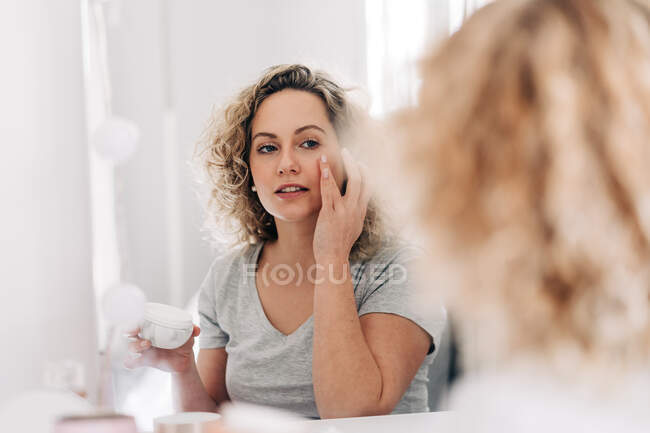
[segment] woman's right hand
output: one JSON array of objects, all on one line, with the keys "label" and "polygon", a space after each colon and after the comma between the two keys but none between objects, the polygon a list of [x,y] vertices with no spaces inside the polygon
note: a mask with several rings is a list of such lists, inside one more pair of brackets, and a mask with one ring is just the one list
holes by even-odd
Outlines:
[{"label": "woman's right hand", "polygon": [[183,373],[189,370],[194,363],[194,354],[193,350],[194,340],[200,333],[200,328],[195,325],[192,334],[186,343],[175,349],[164,349],[153,347],[150,341],[139,337],[140,329],[136,329],[127,333],[127,337],[130,341],[128,348],[130,355],[124,362],[125,367],[131,369],[147,366],[174,373]]}]

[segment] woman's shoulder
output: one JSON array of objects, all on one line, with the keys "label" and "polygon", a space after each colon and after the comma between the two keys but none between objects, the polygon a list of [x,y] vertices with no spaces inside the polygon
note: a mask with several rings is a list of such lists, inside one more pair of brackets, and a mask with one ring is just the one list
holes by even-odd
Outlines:
[{"label": "woman's shoulder", "polygon": [[355,283],[355,292],[362,296],[367,292],[371,292],[388,281],[393,285],[405,283],[407,282],[404,277],[409,275],[413,269],[413,266],[422,253],[422,249],[412,243],[401,239],[396,238],[383,241],[370,257],[362,261],[351,262],[351,268]]},{"label": "woman's shoulder", "polygon": [[231,278],[233,274],[238,275],[246,271],[248,266],[254,265],[253,257],[261,244],[245,244],[243,245],[231,246],[225,245],[219,248],[211,264],[208,272],[213,278],[218,276],[223,279]]},{"label": "woman's shoulder", "polygon": [[409,263],[423,255],[424,249],[417,245],[404,239],[394,237],[396,238],[389,238],[383,241],[369,258],[363,261],[363,264],[374,263],[383,263],[387,264],[396,263],[404,264]]}]

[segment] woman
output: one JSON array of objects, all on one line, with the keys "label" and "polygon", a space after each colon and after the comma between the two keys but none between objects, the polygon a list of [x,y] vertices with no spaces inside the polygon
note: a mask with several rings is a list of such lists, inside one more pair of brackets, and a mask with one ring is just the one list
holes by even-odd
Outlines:
[{"label": "woman", "polygon": [[462,417],[470,431],[648,431],[650,336],[650,12],[646,1],[575,0],[515,1],[502,0],[478,11],[463,27],[423,62],[423,80],[418,107],[406,116],[402,173],[410,177],[402,191],[412,192],[411,207],[432,251],[424,273],[430,286],[445,289],[450,310],[460,327],[468,375],[456,393],[451,407],[471,411],[471,417]]},{"label": "woman", "polygon": [[343,145],[353,123],[353,109],[341,88],[323,74],[301,65],[271,67],[256,84],[247,87],[223,112],[218,114],[208,129],[203,161],[211,187],[211,216],[239,237],[242,247],[215,260],[202,287],[199,304],[201,323],[200,350],[196,364],[192,355],[193,338],[180,349],[169,351],[152,348],[146,340],[131,342],[131,349],[143,356],[127,362],[130,367],[149,365],[171,371],[178,405],[183,411],[214,410],[225,400],[243,401],[287,409],[309,417],[347,417],[427,410],[427,366],[444,322],[428,323],[412,311],[410,286],[404,272],[410,258],[409,250],[384,237],[376,208],[371,204],[366,169],[353,159]]}]

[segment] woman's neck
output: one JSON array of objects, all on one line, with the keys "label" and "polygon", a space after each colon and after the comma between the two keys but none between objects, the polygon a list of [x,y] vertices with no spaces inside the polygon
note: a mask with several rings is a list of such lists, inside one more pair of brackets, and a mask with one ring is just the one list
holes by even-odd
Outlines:
[{"label": "woman's neck", "polygon": [[273,264],[286,264],[292,266],[299,264],[306,269],[314,264],[313,241],[314,232],[318,214],[312,218],[297,222],[289,222],[281,221],[276,219],[276,227],[278,235],[278,239],[272,242],[267,242],[266,248],[271,255],[266,257],[267,262]]}]

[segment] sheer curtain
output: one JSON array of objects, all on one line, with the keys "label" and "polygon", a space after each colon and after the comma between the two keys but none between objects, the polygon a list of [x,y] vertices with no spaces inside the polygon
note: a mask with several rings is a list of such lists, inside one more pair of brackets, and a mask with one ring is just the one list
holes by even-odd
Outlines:
[{"label": "sheer curtain", "polygon": [[469,15],[492,0],[411,0],[405,8],[405,2],[398,0],[366,0],[366,17],[368,89],[370,97],[370,111],[373,116],[380,118],[397,109],[414,104],[420,83],[417,68],[417,62],[426,51],[438,41],[456,31]]}]

